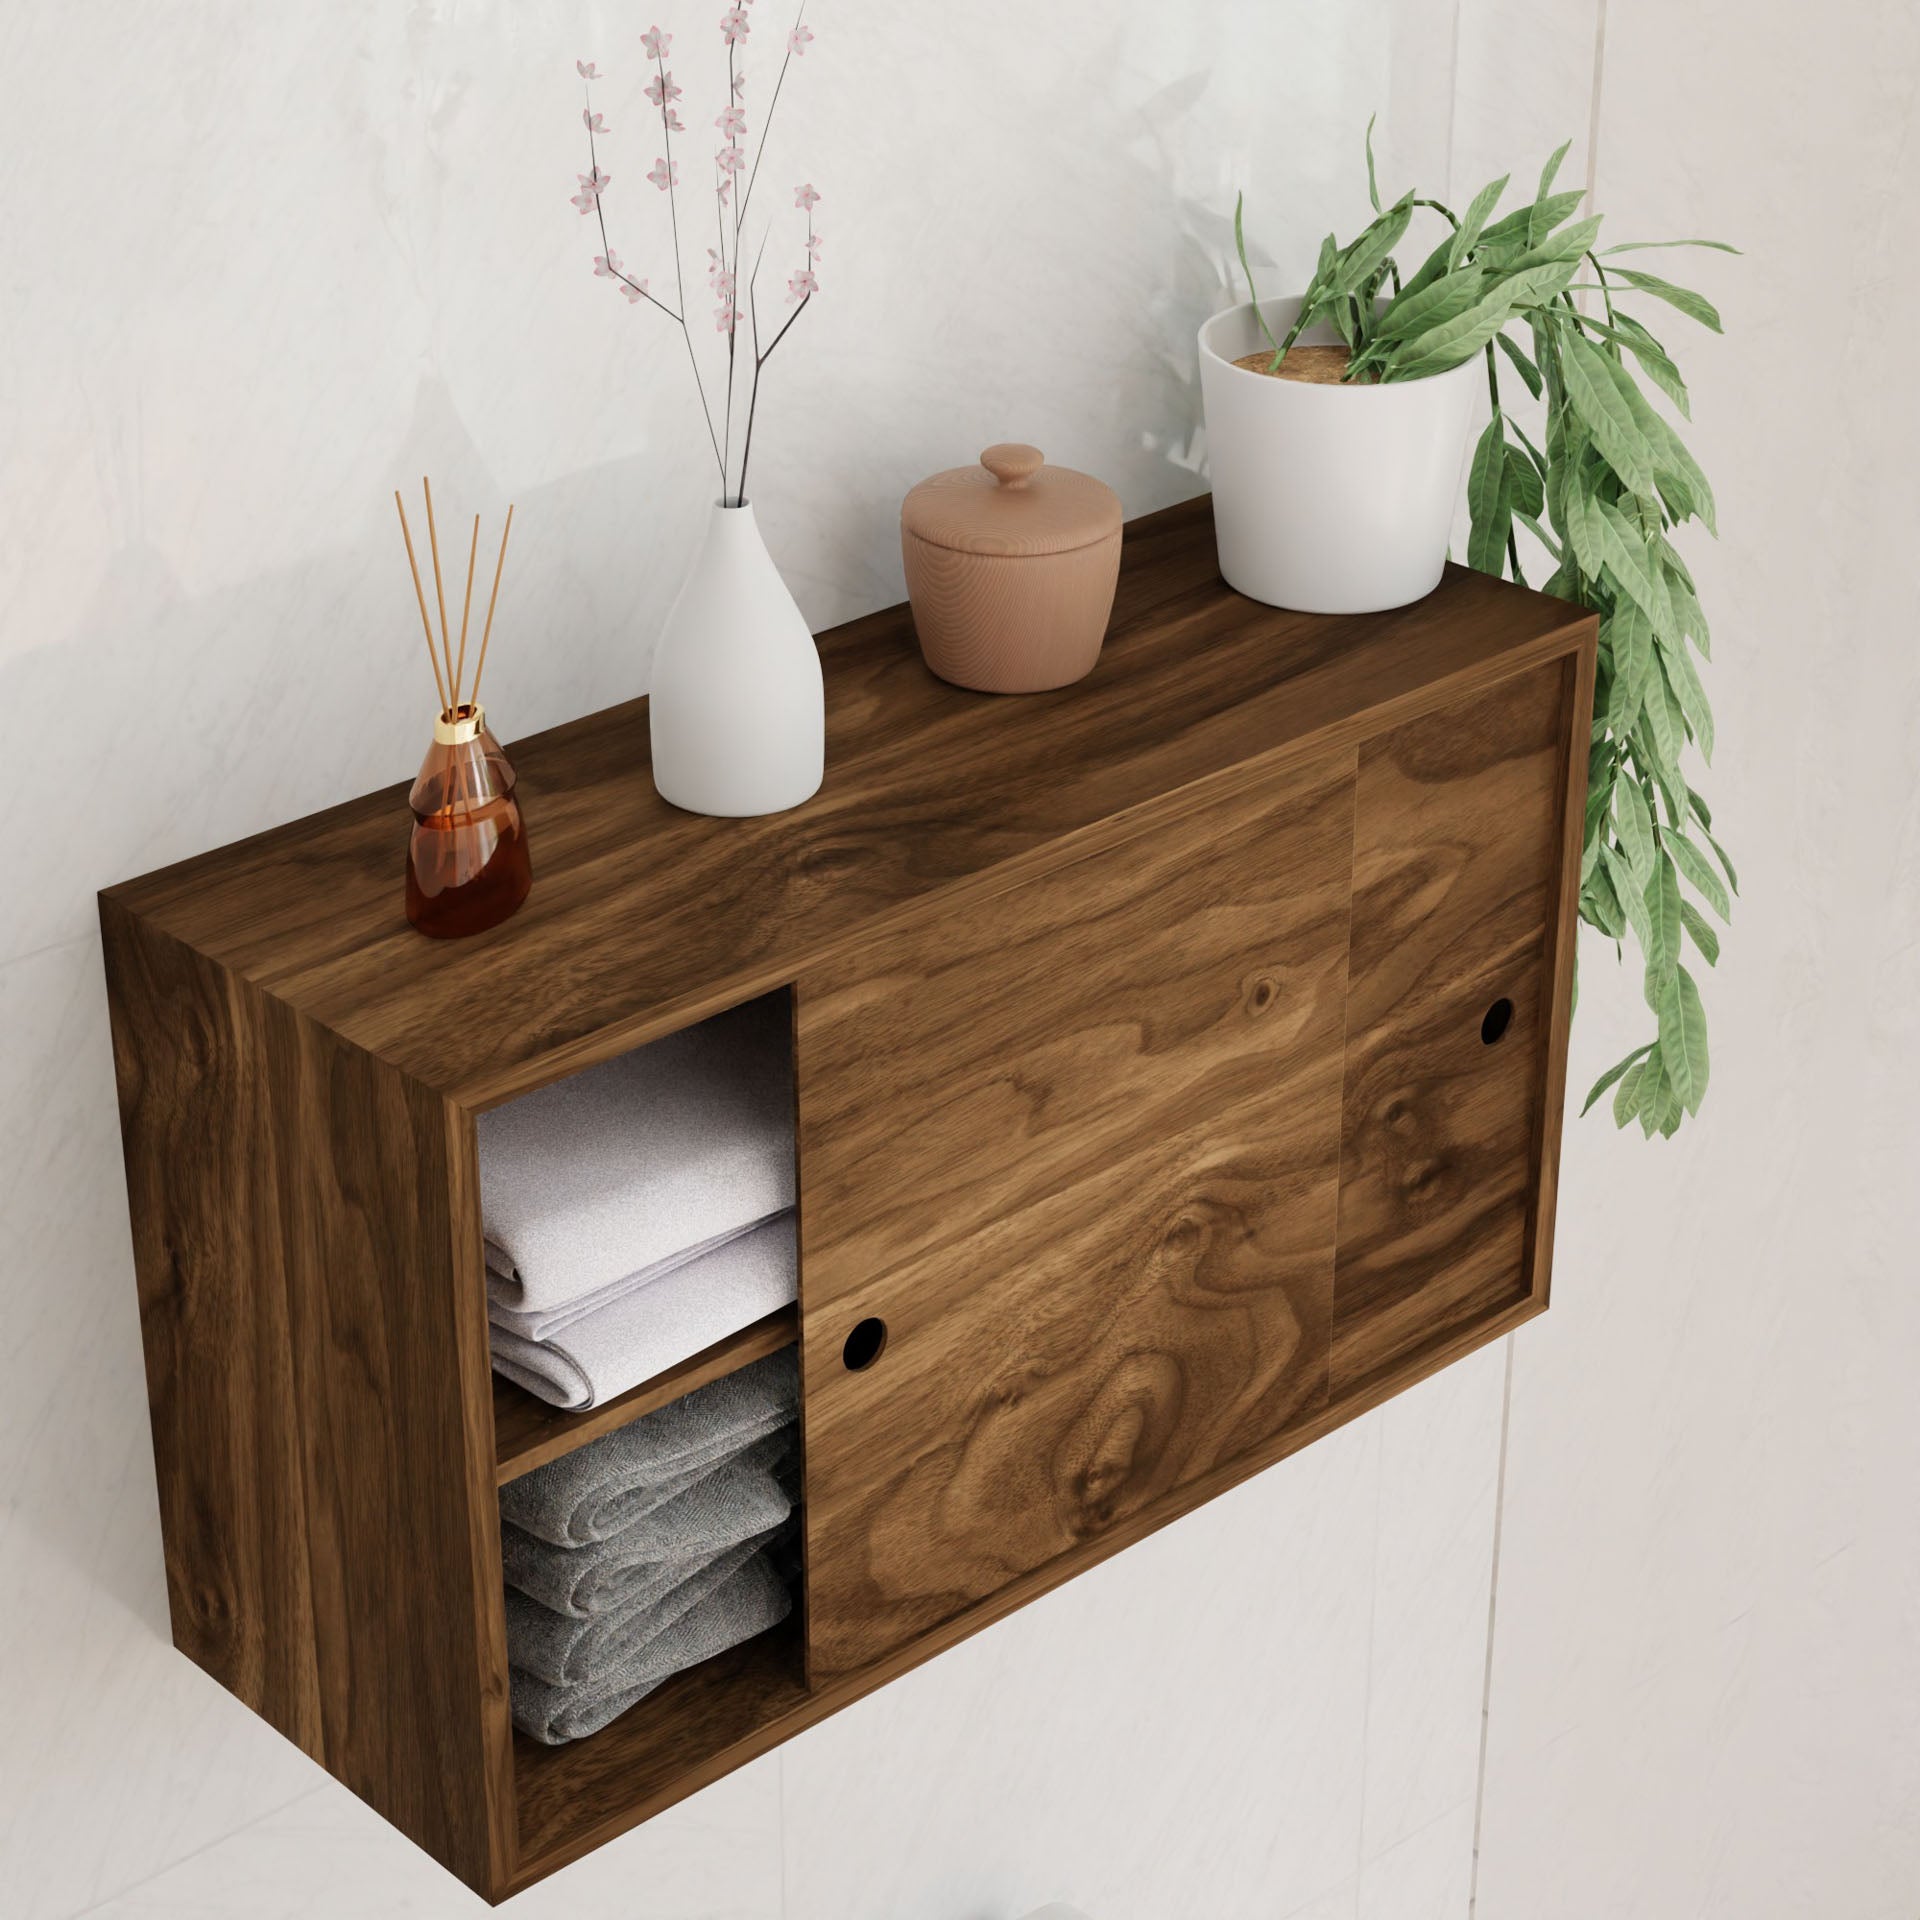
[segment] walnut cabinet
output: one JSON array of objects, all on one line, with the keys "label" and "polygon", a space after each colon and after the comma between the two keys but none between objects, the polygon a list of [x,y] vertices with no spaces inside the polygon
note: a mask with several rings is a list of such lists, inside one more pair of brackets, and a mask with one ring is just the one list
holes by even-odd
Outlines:
[{"label": "walnut cabinet", "polygon": [[[498,1901],[1546,1306],[1594,656],[1594,622],[1575,608],[1454,568],[1428,600],[1391,613],[1329,620],[1260,607],[1222,585],[1204,499],[1131,525],[1111,638],[1093,676],[1059,693],[1008,700],[963,693],[926,674],[901,607],[822,635],[830,724],[825,788],[793,814],[735,823],[677,814],[650,787],[644,701],[615,707],[516,745],[536,882],[518,918],[468,942],[423,941],[402,915],[402,786],[108,890],[101,907],[174,1638],[178,1647],[480,1893]],[[474,1118],[480,1111],[753,996],[787,994],[795,1036],[801,1263],[800,1302],[604,1408],[557,1414],[489,1373]],[[783,1628],[678,1678],[599,1734],[554,1750],[515,1737],[508,1716],[496,1487],[720,1373],[797,1339],[802,1369],[804,1603]]]}]

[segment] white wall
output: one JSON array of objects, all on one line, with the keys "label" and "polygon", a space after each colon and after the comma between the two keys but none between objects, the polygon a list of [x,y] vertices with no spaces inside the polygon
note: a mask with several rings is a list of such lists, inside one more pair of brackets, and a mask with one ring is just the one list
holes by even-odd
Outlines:
[{"label": "white wall", "polygon": [[[1385,176],[1461,192],[1573,135],[1624,226],[1728,232],[1756,255],[1702,266],[1736,333],[1687,346],[1728,538],[1700,561],[1719,621],[1720,804],[1748,891],[1714,994],[1717,1087],[1704,1125],[1662,1150],[1581,1125],[1570,1136],[1555,1312],[1514,1341],[1484,1795],[1481,1738],[1509,1353],[1483,1354],[1087,1576],[524,1897],[514,1911],[643,1920],[1005,1920],[1059,1897],[1103,1920],[1418,1920],[1468,1909],[1499,1920],[1681,1914],[1909,1920],[1920,1900],[1916,1443],[1900,1389],[1920,1342],[1909,1272],[1918,812],[1899,771],[1916,704],[1913,587],[1883,561],[1912,540],[1915,481],[1895,437],[1917,379],[1858,301],[1912,290],[1893,198],[1911,168],[1917,49],[1904,10],[1685,0],[1050,1],[821,0],[769,176],[820,185],[826,291],[775,364],[754,491],[777,556],[817,626],[899,597],[893,513],[907,483],[1007,436],[1109,476],[1136,513],[1196,490],[1191,328],[1223,295],[1233,188],[1244,181],[1276,285],[1361,209],[1357,130],[1381,107]],[[652,273],[635,12],[573,0],[274,5],[18,0],[0,15],[0,747],[18,824],[0,863],[0,1904],[10,1917],[472,1915],[479,1903],[169,1650],[92,889],[407,772],[421,749],[424,673],[386,491],[430,469],[449,504],[520,507],[488,704],[512,734],[632,693],[710,494],[677,340],[595,281],[569,194],[580,155],[576,54],[606,67],[614,245]],[[1634,995],[1590,953],[1577,1067],[1604,1063]],[[659,1],[684,47],[713,38],[711,12]],[[1811,109],[1826,143],[1780,132]]]}]

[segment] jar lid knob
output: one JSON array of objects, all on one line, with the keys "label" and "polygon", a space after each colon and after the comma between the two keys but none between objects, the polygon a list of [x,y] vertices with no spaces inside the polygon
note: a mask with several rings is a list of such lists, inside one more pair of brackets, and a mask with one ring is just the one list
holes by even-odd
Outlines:
[{"label": "jar lid knob", "polygon": [[1038,448],[1020,443],[1001,443],[988,448],[980,455],[980,462],[995,478],[1002,488],[1010,490],[1021,488],[1043,465],[1044,456]]}]

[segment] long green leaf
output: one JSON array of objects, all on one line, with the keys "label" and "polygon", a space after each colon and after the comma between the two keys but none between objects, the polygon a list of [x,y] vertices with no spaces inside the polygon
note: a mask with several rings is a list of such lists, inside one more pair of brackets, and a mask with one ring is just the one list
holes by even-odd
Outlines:
[{"label": "long green leaf", "polygon": [[1616,676],[1613,701],[1609,709],[1611,729],[1617,734],[1629,733],[1645,696],[1650,677],[1655,667],[1652,632],[1640,610],[1629,602],[1616,607],[1608,623]]},{"label": "long green leaf", "polygon": [[1535,362],[1512,339],[1506,332],[1502,331],[1495,336],[1498,346],[1503,350],[1518,372],[1533,398],[1540,399],[1543,390],[1541,374]]},{"label": "long green leaf", "polygon": [[1629,1069],[1619,1086],[1613,1104],[1613,1117],[1617,1126],[1624,1128],[1635,1118],[1639,1110],[1641,1084],[1646,1076],[1646,1060]]},{"label": "long green leaf", "polygon": [[1600,1076],[1589,1092],[1581,1110],[1583,1117],[1606,1091],[1624,1077],[1630,1068],[1650,1052],[1654,1043],[1648,1042],[1640,1045]]},{"label": "long green leaf", "polygon": [[1382,210],[1377,181],[1373,143],[1373,133],[1378,114],[1369,117],[1365,138],[1365,149],[1369,197],[1373,210],[1378,215]]},{"label": "long green leaf", "polygon": [[1489,217],[1507,187],[1511,176],[1504,175],[1482,188],[1469,205],[1467,212],[1448,245],[1448,263],[1450,268],[1457,267],[1470,255]]},{"label": "long green leaf", "polygon": [[1664,1129],[1669,1110],[1675,1104],[1671,1082],[1663,1056],[1663,1049],[1657,1045],[1643,1065],[1638,1116],[1644,1135],[1649,1138],[1656,1132]]},{"label": "long green leaf", "polygon": [[1624,856],[1613,845],[1602,845],[1601,864],[1613,883],[1616,896],[1644,956],[1650,948],[1655,936],[1647,905],[1644,885],[1633,874]]},{"label": "long green leaf", "polygon": [[1626,521],[1617,507],[1596,498],[1592,504],[1601,522],[1604,555],[1607,570],[1643,612],[1657,633],[1675,634],[1677,624],[1663,573],[1652,565],[1641,530]]},{"label": "long green leaf", "polygon": [[1675,643],[1662,648],[1662,665],[1700,748],[1704,760],[1711,765],[1715,736],[1714,721],[1706,693],[1684,644]]},{"label": "long green leaf", "polygon": [[1654,872],[1646,884],[1645,898],[1650,937],[1645,944],[1647,1002],[1657,1010],[1660,998],[1680,958],[1682,927],[1678,878],[1671,860],[1656,860]]},{"label": "long green leaf", "polygon": [[1529,221],[1529,244],[1537,244],[1553,224],[1545,219],[1545,204],[1572,143],[1568,139],[1551,155],[1543,167]]},{"label": "long green leaf", "polygon": [[1711,925],[1692,903],[1683,899],[1681,913],[1684,928],[1710,966],[1716,965],[1720,949],[1719,936]]},{"label": "long green leaf", "polygon": [[1237,195],[1234,222],[1234,233],[1240,264],[1248,286],[1250,300],[1262,331],[1278,355],[1280,351],[1280,344],[1273,334],[1260,306],[1248,258],[1243,227],[1244,194]]},{"label": "long green leaf", "polygon": [[1632,493],[1649,494],[1654,490],[1656,462],[1653,449],[1613,376],[1617,365],[1589,343],[1575,328],[1562,329],[1561,350],[1569,400],[1585,425],[1597,449]]},{"label": "long green leaf", "polygon": [[1643,888],[1651,876],[1657,851],[1653,818],[1645,798],[1636,782],[1624,778],[1616,785],[1614,813],[1620,842],[1636,882]]},{"label": "long green leaf", "polygon": [[1685,835],[1671,829],[1664,829],[1661,835],[1662,846],[1688,880],[1705,898],[1723,922],[1730,922],[1730,901],[1724,885],[1705,857]]},{"label": "long green leaf", "polygon": [[1615,268],[1615,277],[1672,305],[1682,313],[1717,332],[1723,331],[1720,314],[1711,302],[1692,290],[1677,286],[1657,276],[1628,268]]},{"label": "long green leaf", "polygon": [[1544,491],[1541,477],[1530,459],[1520,449],[1509,444],[1506,448],[1507,483],[1514,511],[1526,517],[1537,517],[1544,508]]},{"label": "long green leaf", "polygon": [[1707,239],[1676,239],[1663,241],[1644,241],[1621,243],[1601,250],[1603,257],[1634,251],[1682,248],[1700,248],[1716,250],[1738,256],[1743,250],[1724,242]]},{"label": "long green leaf", "polygon": [[1394,358],[1392,379],[1427,377],[1451,369],[1481,350],[1517,310],[1552,300],[1570,280],[1574,263],[1562,262],[1541,265],[1494,281],[1478,303],[1453,320],[1429,330],[1403,344]]},{"label": "long green leaf", "polygon": [[1639,322],[1629,315],[1617,314],[1612,325],[1590,318],[1584,322],[1587,331],[1618,345],[1633,353],[1644,371],[1675,403],[1683,417],[1690,418],[1690,396],[1678,368],[1657,339]]},{"label": "long green leaf", "polygon": [[1381,340],[1398,341],[1416,337],[1423,331],[1457,317],[1475,305],[1485,292],[1486,276],[1477,268],[1466,268],[1414,289],[1410,287],[1390,303],[1380,316],[1376,333]]},{"label": "long green leaf", "polygon": [[1408,194],[1368,227],[1343,253],[1331,282],[1332,290],[1338,294],[1351,295],[1358,293],[1380,268],[1409,225],[1413,209],[1413,196]]},{"label": "long green leaf", "polygon": [[1485,230],[1480,236],[1480,246],[1497,250],[1508,247],[1523,248],[1531,243],[1534,233],[1545,234],[1573,214],[1586,196],[1585,189],[1575,189],[1546,197],[1528,206],[1516,210]]},{"label": "long green leaf", "polygon": [[1664,994],[1658,1012],[1661,1053],[1676,1095],[1689,1113],[1697,1115],[1708,1084],[1709,1066],[1706,1018],[1696,983],[1682,964]]},{"label": "long green leaf", "polygon": [[1476,445],[1469,475],[1467,494],[1471,528],[1468,552],[1469,566],[1497,577],[1501,574],[1506,554],[1510,510],[1505,473],[1506,447],[1503,416],[1495,411]]}]

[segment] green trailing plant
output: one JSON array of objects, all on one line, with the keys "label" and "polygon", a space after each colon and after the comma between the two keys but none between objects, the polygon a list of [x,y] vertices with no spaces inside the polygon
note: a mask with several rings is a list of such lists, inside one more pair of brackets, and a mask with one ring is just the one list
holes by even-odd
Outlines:
[{"label": "green trailing plant", "polygon": [[[1619,265],[1616,256],[1657,247],[1730,247],[1715,241],[1632,242],[1598,249],[1601,217],[1577,217],[1583,190],[1554,191],[1566,144],[1549,159],[1529,203],[1500,214],[1510,175],[1487,185],[1462,214],[1410,192],[1382,206],[1368,125],[1367,169],[1374,220],[1346,247],[1326,237],[1297,321],[1277,339],[1261,315],[1276,371],[1299,336],[1319,321],[1331,325],[1349,350],[1345,380],[1371,383],[1429,378],[1484,355],[1492,412],[1469,465],[1470,565],[1524,584],[1518,535],[1523,529],[1552,562],[1542,589],[1599,615],[1598,667],[1581,866],[1580,915],[1623,949],[1630,933],[1641,954],[1654,1034],[1597,1080],[1582,1112],[1612,1089],[1615,1122],[1670,1137],[1700,1106],[1710,1075],[1706,1016],[1686,947],[1713,967],[1738,881],[1686,764],[1689,748],[1711,763],[1715,724],[1694,656],[1709,658],[1711,640],[1690,570],[1668,536],[1691,519],[1716,532],[1712,489],[1678,434],[1641,388],[1644,377],[1690,418],[1687,389],[1673,358],[1628,305],[1650,298],[1717,332],[1721,317],[1704,297],[1650,273]],[[1422,209],[1444,221],[1443,237],[1404,280],[1395,253]],[[1545,407],[1543,445],[1536,445],[1502,401],[1503,370]],[[1259,314],[1237,203],[1234,236]],[[1598,313],[1576,304],[1580,294],[1597,296]]]}]

